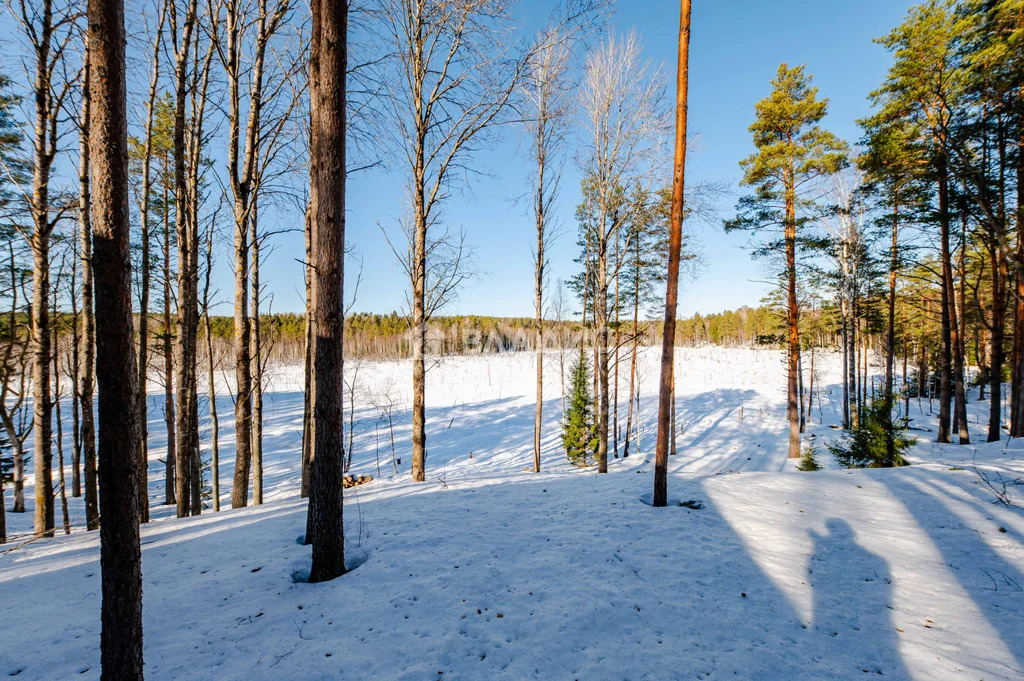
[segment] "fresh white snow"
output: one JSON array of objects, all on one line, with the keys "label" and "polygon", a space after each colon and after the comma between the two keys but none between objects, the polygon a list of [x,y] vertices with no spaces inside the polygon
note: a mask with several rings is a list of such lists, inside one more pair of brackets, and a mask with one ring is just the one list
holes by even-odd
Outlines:
[{"label": "fresh white snow", "polygon": [[[820,445],[828,471],[801,474],[786,457],[783,360],[779,351],[705,347],[677,351],[678,455],[670,461],[670,497],[703,500],[703,509],[653,509],[639,500],[651,490],[658,351],[645,351],[641,364],[640,452],[611,462],[608,476],[568,466],[559,443],[560,390],[555,352],[547,358],[543,470],[539,475],[524,471],[531,463],[535,356],[529,353],[445,358],[428,372],[428,481],[408,482],[411,366],[405,362],[347,364],[347,376],[356,383],[354,472],[372,474],[374,482],[346,491],[347,552],[356,569],[336,581],[315,586],[300,581],[311,552],[296,541],[305,529],[305,502],[298,498],[302,404],[301,367],[274,367],[265,406],[265,506],[177,520],[163,503],[164,434],[161,387],[151,385],[149,482],[154,521],[142,529],[147,679],[543,679],[547,680],[736,679],[1024,679],[1024,511],[995,504],[975,466],[1024,504],[1024,449],[1018,441],[962,446],[933,444],[935,423],[927,400],[910,400],[915,435],[921,438],[908,469],[837,471]],[[10,544],[0,547],[0,675],[42,680],[99,678],[99,534],[85,532],[81,499],[69,499],[74,532],[45,540],[31,539],[31,478],[26,515],[7,513]],[[816,358],[822,405],[814,404],[807,435],[821,444],[839,433],[839,358],[825,353]],[[234,450],[229,381],[220,377],[222,507],[229,507]],[[988,407],[971,391],[971,440],[983,443]],[[380,405],[393,402],[399,474],[392,468],[390,438]],[[624,429],[628,362],[620,368],[620,426]]]}]

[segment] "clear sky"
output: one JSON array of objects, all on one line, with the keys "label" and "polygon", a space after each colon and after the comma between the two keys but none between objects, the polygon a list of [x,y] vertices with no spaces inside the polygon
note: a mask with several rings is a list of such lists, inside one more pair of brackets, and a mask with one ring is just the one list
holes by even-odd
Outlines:
[{"label": "clear sky", "polygon": [[[806,64],[831,108],[825,125],[854,144],[859,135],[854,121],[868,112],[867,94],[880,83],[890,59],[886,51],[872,41],[896,25],[912,3],[907,0],[862,0],[852,3],[811,0],[696,0],[693,4],[690,68],[689,122],[699,141],[687,160],[687,183],[709,180],[724,182],[734,194],[723,201],[723,212],[729,216],[738,194],[739,160],[752,151],[749,127],[755,102],[766,95],[779,63]],[[466,229],[481,275],[467,285],[446,313],[501,315],[530,315],[532,311],[532,246],[536,236],[527,204],[516,200],[528,188],[531,166],[520,130],[509,129],[499,147],[477,156],[477,167],[485,173],[463,194],[454,194],[444,211],[450,227]],[[381,227],[395,235],[395,221],[402,211],[402,175],[397,171],[365,173],[350,181],[347,237],[362,257],[364,268],[355,308],[362,311],[387,312],[404,309],[408,283],[382,236]],[[744,235],[726,236],[719,225],[698,230],[705,268],[695,281],[686,282],[680,305],[680,313],[711,312],[757,303],[763,293],[758,265],[750,260]],[[662,66],[670,83],[674,81],[679,6],[675,0],[622,0],[611,23],[617,32],[636,28],[643,38],[648,58]],[[302,256],[299,235],[281,242],[266,267],[266,279],[275,294],[275,310],[300,310],[301,271],[294,259]],[[571,218],[579,196],[579,175],[570,158],[565,169],[558,213],[567,230],[550,251],[552,278],[567,278],[575,272],[575,226]],[[548,1],[527,0],[520,11],[547,14]]]}]

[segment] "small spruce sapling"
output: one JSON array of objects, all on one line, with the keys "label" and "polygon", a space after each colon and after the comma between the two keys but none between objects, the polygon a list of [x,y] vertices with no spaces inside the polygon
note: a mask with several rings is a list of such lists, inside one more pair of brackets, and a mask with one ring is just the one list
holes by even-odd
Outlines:
[{"label": "small spruce sapling", "polygon": [[597,438],[593,410],[593,400],[590,389],[590,377],[587,362],[578,357],[573,363],[570,370],[570,385],[569,402],[563,421],[563,439],[567,456],[574,465],[586,467],[588,454],[592,454],[596,450]]},{"label": "small spruce sapling", "polygon": [[819,462],[817,457],[818,453],[817,447],[813,444],[807,444],[804,448],[800,459],[797,466],[798,470],[805,472],[818,471],[823,469]]},{"label": "small spruce sapling", "polygon": [[[856,428],[846,431],[839,441],[828,444],[828,449],[842,467],[849,468],[883,468],[910,465],[904,455],[916,443],[916,439],[906,435],[907,427],[904,420],[886,418],[891,411],[891,403],[883,399],[875,399],[871,403]],[[887,446],[891,437],[891,447]]]}]

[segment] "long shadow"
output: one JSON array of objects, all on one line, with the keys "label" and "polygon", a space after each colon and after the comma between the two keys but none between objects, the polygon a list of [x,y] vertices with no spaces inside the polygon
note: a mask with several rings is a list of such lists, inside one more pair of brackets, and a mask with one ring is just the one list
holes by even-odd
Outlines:
[{"label": "long shadow", "polygon": [[[336,678],[339,660],[354,678],[583,678],[601,681],[626,678],[732,678],[798,681],[861,678],[862,659],[842,649],[854,632],[833,636],[827,623],[847,612],[879,640],[888,640],[886,588],[866,592],[856,581],[864,571],[883,574],[885,568],[833,524],[814,549],[815,616],[807,629],[776,581],[752,558],[745,543],[711,500],[698,512],[681,508],[651,509],[637,500],[649,487],[650,477],[622,473],[605,476],[550,476],[534,481],[461,489],[405,484],[423,492],[398,499],[392,490],[346,498],[346,531],[352,545],[359,540],[371,558],[349,576],[323,585],[293,584],[290,574],[308,563],[310,550],[294,543],[304,527],[305,505],[296,501],[262,507],[260,522],[250,523],[252,511],[168,522],[143,530],[147,679],[156,680],[208,675],[225,679],[265,678],[282,659],[290,678]],[[98,552],[94,545],[68,563],[42,555],[38,572],[0,560],[0,588],[5,594],[5,617],[0,623],[0,674],[18,670],[21,679],[98,678],[99,617],[92,604],[98,595]],[[894,647],[887,645],[877,666],[890,678],[903,678]],[[703,482],[672,477],[673,495],[702,496]],[[39,658],[37,650],[60,646],[61,656]],[[832,597],[843,591],[853,594],[850,603]],[[844,574],[842,560],[852,555],[854,565]],[[15,583],[4,579],[12,568],[20,574]]]},{"label": "long shadow", "polygon": [[812,625],[815,631],[832,639],[833,652],[824,663],[838,672],[855,670],[888,678],[907,679],[909,675],[900,656],[895,624],[892,620],[892,577],[886,560],[859,545],[854,531],[845,520],[830,517],[826,522],[826,533],[820,534],[811,529],[810,534],[814,542],[808,572],[808,580],[813,589],[813,612]]},{"label": "long shadow", "polygon": [[[1016,672],[1024,677],[1024,669],[1020,655],[1024,648],[1024,605],[1018,597],[1024,587],[1024,572],[1004,558],[1002,553],[985,539],[979,527],[982,523],[969,521],[954,511],[949,494],[938,483],[940,473],[918,468],[913,473],[924,482],[912,482],[910,476],[890,475],[878,477],[910,511],[918,524],[928,535],[964,591],[969,594],[992,629],[997,632],[1012,656]],[[1013,598],[998,598],[999,583],[992,579],[993,573],[1007,578],[1004,590],[1014,594]],[[991,522],[984,529],[991,533],[999,523]]]}]

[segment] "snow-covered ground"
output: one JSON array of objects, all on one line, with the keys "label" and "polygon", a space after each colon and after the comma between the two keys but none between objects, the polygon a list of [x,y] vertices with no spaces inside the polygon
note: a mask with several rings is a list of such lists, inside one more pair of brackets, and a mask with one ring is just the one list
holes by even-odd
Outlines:
[{"label": "snow-covered ground", "polygon": [[[428,372],[428,482],[409,483],[409,363],[349,363],[347,373],[356,383],[354,470],[377,479],[345,493],[348,553],[360,567],[332,583],[313,585],[294,580],[309,565],[310,549],[295,542],[304,529],[305,503],[298,499],[302,400],[300,367],[275,367],[265,403],[266,505],[177,521],[163,505],[163,414],[157,386],[150,397],[150,494],[154,519],[142,532],[147,679],[630,679],[853,679],[880,675],[893,679],[1024,679],[1024,511],[995,504],[974,466],[1024,504],[1024,446],[1015,441],[967,446],[933,444],[935,421],[927,401],[910,400],[918,442],[908,469],[800,473],[786,458],[784,372],[781,352],[707,347],[677,351],[678,451],[670,463],[670,497],[703,500],[703,509],[653,509],[639,500],[651,491],[657,351],[643,354],[640,451],[611,462],[609,476],[572,468],[564,460],[558,437],[560,394],[556,354],[548,357],[542,475],[525,472],[532,460],[534,354],[447,358]],[[7,516],[12,543],[0,549],[0,673],[23,679],[99,679],[99,536],[84,531],[80,499],[70,499],[73,534],[31,541],[31,487],[27,488],[29,514]],[[839,361],[834,354],[817,357],[821,401],[814,404],[807,436],[819,442],[837,436]],[[233,453],[232,406],[224,384],[220,388],[222,505],[229,506]],[[970,424],[974,442],[983,442],[988,406],[972,393]],[[380,406],[392,402],[399,473],[393,469],[389,431]],[[622,366],[620,425],[624,427],[628,365]]]}]

